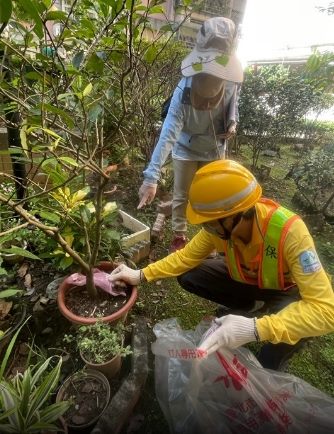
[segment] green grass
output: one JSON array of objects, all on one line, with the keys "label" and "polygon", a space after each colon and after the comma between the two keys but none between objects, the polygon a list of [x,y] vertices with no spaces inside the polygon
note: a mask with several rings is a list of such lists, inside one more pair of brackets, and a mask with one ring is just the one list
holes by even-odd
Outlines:
[{"label": "green grass", "polygon": [[303,350],[293,356],[293,357],[289,360],[286,371],[302,379],[322,391],[334,397],[334,383],[333,379],[334,373],[334,333],[332,333],[324,336],[311,339]]}]

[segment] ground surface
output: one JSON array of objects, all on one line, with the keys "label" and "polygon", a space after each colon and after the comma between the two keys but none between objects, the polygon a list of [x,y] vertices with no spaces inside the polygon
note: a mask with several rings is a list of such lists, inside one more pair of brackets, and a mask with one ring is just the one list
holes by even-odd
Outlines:
[{"label": "ground surface", "polygon": [[[147,322],[149,348],[155,337],[152,329],[156,323],[166,318],[177,317],[184,328],[193,329],[204,316],[215,314],[216,305],[187,293],[178,286],[176,279],[167,279],[162,281],[141,285],[138,299],[128,318],[129,323],[138,315],[145,317]],[[70,372],[81,367],[81,363],[77,354],[72,347],[68,347],[63,340],[64,334],[73,331],[69,323],[60,316],[55,301],[49,299],[43,302],[47,285],[62,274],[47,266],[33,265],[29,271],[36,292],[29,297],[30,310],[33,314],[33,321],[30,326],[31,334],[37,332],[37,340],[41,353],[65,355],[63,378]],[[285,371],[296,375],[334,397],[334,344],[334,333],[326,336],[310,340],[302,351],[291,359],[285,367]],[[155,396],[154,371],[154,358],[149,350],[149,375],[137,405],[128,423],[124,428],[122,434],[138,433],[139,434],[168,433],[168,427]],[[140,211],[136,209],[138,188],[141,181],[139,168],[129,168],[116,179],[118,189],[110,196],[110,200],[117,200],[120,207],[152,227],[156,214],[157,200],[150,206]],[[270,178],[263,181],[264,194],[277,200],[287,207],[293,207],[291,201],[294,191],[293,181],[284,179],[290,165],[299,157],[288,150],[283,150],[281,159],[271,159],[264,161],[272,167]],[[334,227],[327,224],[319,231],[311,224],[309,228],[313,234],[321,260],[328,271],[334,274],[333,264]],[[155,245],[154,258],[162,258],[167,254],[171,236],[170,222],[167,221],[163,238]],[[190,238],[199,228],[190,226],[188,234]],[[242,161],[246,160],[247,154],[237,157]],[[145,266],[149,260],[145,260],[139,267]],[[252,350],[258,350],[253,345]],[[171,180],[167,179],[166,186]]]}]

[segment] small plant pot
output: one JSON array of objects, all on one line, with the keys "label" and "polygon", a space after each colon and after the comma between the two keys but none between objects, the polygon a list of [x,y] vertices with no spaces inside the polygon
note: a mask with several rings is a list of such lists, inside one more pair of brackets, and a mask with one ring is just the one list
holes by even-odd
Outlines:
[{"label": "small plant pot", "polygon": [[80,355],[84,363],[86,364],[87,368],[96,370],[103,373],[108,379],[112,379],[116,377],[120,370],[122,363],[122,359],[121,355],[117,355],[115,356],[110,360],[104,363],[99,364],[88,361],[83,355],[81,351],[80,350]]},{"label": "small plant pot", "polygon": [[[60,285],[58,290],[58,294],[57,298],[58,306],[63,316],[73,323],[81,325],[90,325],[96,323],[97,320],[111,323],[119,321],[125,321],[127,314],[134,304],[137,298],[137,288],[132,286],[131,290],[131,294],[129,298],[125,304],[118,310],[112,314],[107,316],[102,317],[86,317],[77,315],[68,308],[65,303],[66,299],[66,295],[72,290],[78,291],[83,290],[84,287],[78,287],[68,283],[67,284],[66,279]],[[111,272],[115,267],[113,263],[104,261],[106,262],[101,262],[98,266],[99,269],[106,272]]]},{"label": "small plant pot", "polygon": [[76,372],[66,379],[59,389],[56,398],[56,402],[71,400],[74,402],[63,416],[63,418],[70,432],[74,431],[78,432],[87,430],[92,428],[101,416],[108,405],[110,398],[110,387],[108,379],[101,372],[94,370],[89,369]]},{"label": "small plant pot", "polygon": [[13,316],[13,323],[11,327],[0,337],[0,356],[2,352],[6,347],[14,334],[24,322],[26,317],[26,306],[22,305],[21,304],[18,310]]}]

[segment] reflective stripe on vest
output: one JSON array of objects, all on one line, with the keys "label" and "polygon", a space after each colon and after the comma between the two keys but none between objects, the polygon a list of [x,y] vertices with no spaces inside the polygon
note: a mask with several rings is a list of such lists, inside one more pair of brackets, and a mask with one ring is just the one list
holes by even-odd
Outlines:
[{"label": "reflective stripe on vest", "polygon": [[241,268],[237,250],[233,248],[231,242],[225,243],[225,251],[228,267],[231,277],[235,280],[251,284],[257,284],[259,288],[276,289],[285,289],[291,285],[290,283],[286,285],[284,281],[283,258],[283,249],[284,243],[288,230],[292,224],[299,216],[283,207],[279,206],[273,202],[264,199],[260,200],[273,206],[268,215],[264,223],[262,230],[264,239],[259,256],[258,282],[244,275]]}]

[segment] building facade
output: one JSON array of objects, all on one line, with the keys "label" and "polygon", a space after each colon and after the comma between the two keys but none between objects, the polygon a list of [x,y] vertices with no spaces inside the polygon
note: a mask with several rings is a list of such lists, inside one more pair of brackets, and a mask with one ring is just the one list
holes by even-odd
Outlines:
[{"label": "building facade", "polygon": [[[193,0],[190,10],[186,12],[182,5],[182,0],[167,0],[163,5],[164,10],[164,14],[157,14],[150,16],[151,28],[151,38],[158,34],[161,27],[169,23],[176,33],[176,39],[182,41],[190,48],[194,46],[196,35],[201,25],[206,19],[217,16],[224,16],[232,19],[236,25],[239,32],[241,25],[243,19],[247,0]],[[144,0],[143,3],[147,4],[149,0]]]}]

